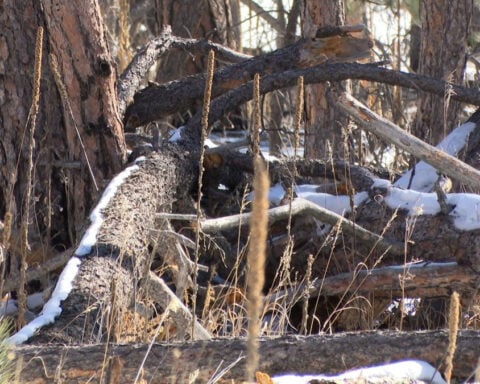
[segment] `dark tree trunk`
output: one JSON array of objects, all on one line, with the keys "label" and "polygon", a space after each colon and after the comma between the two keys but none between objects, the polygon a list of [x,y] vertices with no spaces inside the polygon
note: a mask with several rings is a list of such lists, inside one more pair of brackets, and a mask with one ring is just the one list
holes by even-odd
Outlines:
[{"label": "dark tree trunk", "polygon": [[[44,40],[40,106],[35,135],[36,143],[34,158],[35,164],[31,210],[30,241],[33,246],[51,243],[66,248],[77,241],[86,217],[108,180],[120,170],[125,160],[125,147],[121,122],[117,112],[115,89],[115,67],[107,48],[98,4],[87,2],[57,5],[45,0],[41,5],[26,1],[16,2],[7,1],[2,3],[0,22],[2,26],[2,75],[0,81],[1,96],[0,101],[0,140],[3,148],[0,159],[0,214],[2,218],[8,210],[13,213],[16,227],[22,214],[20,208],[26,187],[26,147],[22,138],[27,122],[32,95],[32,84],[35,37],[37,26],[45,24],[46,31]],[[57,72],[62,80],[58,81],[52,72]],[[54,71],[51,57],[58,63]]]},{"label": "dark tree trunk", "polygon": [[[426,0],[421,2],[421,10],[422,24],[420,57],[418,68],[418,73],[445,80],[457,84],[462,83],[467,57],[467,39],[469,35],[471,18],[473,11],[473,1],[469,0],[452,2],[447,0],[438,1],[434,0]],[[421,93],[417,106],[416,120],[412,132],[418,137],[435,146],[459,121],[460,104],[452,100],[447,96],[442,98],[434,95]]]},{"label": "dark tree trunk", "polygon": [[[343,120],[335,110],[335,108],[327,98],[327,94],[332,86],[325,84],[309,85],[305,89],[305,144],[305,158],[309,159],[320,158],[333,154],[334,158],[344,158],[342,131],[343,126],[339,126],[338,120]],[[336,25],[343,25],[345,20],[343,0],[334,0],[324,1],[308,0],[304,2],[304,7],[301,12],[302,28],[302,36],[308,38],[314,37],[319,26]]]}]

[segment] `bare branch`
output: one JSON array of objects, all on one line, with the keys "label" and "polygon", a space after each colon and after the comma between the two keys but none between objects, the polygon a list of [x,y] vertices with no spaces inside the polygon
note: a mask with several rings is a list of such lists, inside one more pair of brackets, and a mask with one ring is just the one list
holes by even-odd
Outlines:
[{"label": "bare branch", "polygon": [[172,35],[171,28],[168,26],[162,30],[159,37],[153,39],[144,46],[134,57],[128,66],[119,78],[117,85],[117,93],[119,101],[119,112],[122,117],[126,108],[133,100],[133,96],[138,89],[140,85],[145,79],[147,72],[160,56],[170,49],[174,48],[200,52],[206,54],[211,50],[215,51],[217,59],[223,62],[230,63],[239,63],[252,57],[215,43],[205,40],[189,39],[177,37]]},{"label": "bare branch", "polygon": [[[288,70],[263,77],[259,88],[262,94],[295,85],[298,77],[303,76],[305,84],[321,83],[327,81],[337,82],[348,79],[360,79],[401,86],[429,92],[443,96],[448,86],[454,91],[451,95],[452,99],[480,106],[480,94],[477,90],[447,83],[443,81],[426,76],[396,71],[367,64],[349,63],[337,63],[333,64],[322,64],[311,68]],[[252,83],[247,83],[218,97],[211,102],[209,119],[211,125],[227,113],[251,99],[252,92]],[[186,130],[191,130],[198,126],[200,119],[200,114],[195,114],[186,125]],[[150,111],[150,115],[143,118],[154,118],[153,114],[161,115],[160,110],[154,111],[156,107],[160,107],[157,101],[154,105],[147,103],[154,109]],[[152,99],[159,100],[162,93],[158,88],[158,95],[156,91],[151,94]]]},{"label": "bare branch", "polygon": [[[185,332],[190,329],[193,317],[190,311],[169,288],[163,280],[152,272],[149,272],[144,287],[148,296],[162,307],[165,309],[169,306],[173,318],[176,323],[178,332]],[[195,340],[207,340],[211,339],[210,333],[195,320],[194,327],[194,334],[193,336]],[[178,339],[183,339],[183,335],[178,335]]]},{"label": "bare branch", "polygon": [[[273,223],[280,220],[286,219],[290,214],[295,215],[302,214],[312,216],[325,223],[332,225],[339,225],[343,232],[350,235],[355,236],[357,241],[366,243],[383,251],[388,251],[394,254],[401,255],[404,251],[403,244],[390,241],[374,233],[367,230],[347,219],[333,212],[319,206],[309,201],[297,197],[292,203],[291,209],[286,205],[270,209],[268,212],[269,223]],[[249,213],[237,215],[215,219],[205,220],[200,223],[202,230],[206,232],[223,230],[236,227],[247,224],[250,217]]]},{"label": "bare branch", "polygon": [[266,10],[256,2],[252,0],[242,0],[240,1],[248,7],[253,11],[257,16],[263,19],[274,29],[279,33],[282,34],[284,33],[284,29],[282,25],[277,18],[273,17],[270,12]]},{"label": "bare branch", "polygon": [[341,111],[349,115],[365,129],[375,134],[390,143],[392,143],[406,151],[423,160],[437,169],[442,173],[476,189],[480,189],[480,171],[466,164],[454,157],[449,155],[443,151],[428,144],[403,130],[387,120],[376,114],[350,95],[342,94],[338,99],[337,105]]}]

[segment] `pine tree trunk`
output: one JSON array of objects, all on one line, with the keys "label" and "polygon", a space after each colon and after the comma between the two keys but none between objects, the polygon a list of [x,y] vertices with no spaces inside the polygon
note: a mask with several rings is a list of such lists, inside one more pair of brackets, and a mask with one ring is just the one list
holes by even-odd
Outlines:
[{"label": "pine tree trunk", "polygon": [[40,4],[23,1],[7,1],[2,3],[3,8],[0,17],[2,26],[1,57],[2,65],[0,109],[0,141],[3,148],[0,161],[0,214],[2,218],[8,210],[14,214],[14,226],[18,225],[22,213],[20,209],[26,187],[26,148],[23,137],[31,101],[35,38],[37,26],[45,24],[45,36],[43,44],[43,67],[40,94],[40,105],[35,134],[36,145],[33,157],[35,162],[31,210],[30,241],[32,246],[51,243],[56,246],[67,247],[76,242],[86,218],[109,179],[120,170],[125,160],[126,152],[121,122],[117,114],[115,87],[115,67],[106,45],[104,28],[97,2],[85,1],[59,4],[46,0]]},{"label": "pine tree trunk", "polygon": [[[473,1],[426,0],[421,2],[422,32],[420,57],[418,73],[449,81],[455,84],[462,84],[464,72],[466,66],[467,40],[470,28],[471,17],[473,10]],[[459,103],[451,100],[447,97],[443,98],[430,94],[421,93],[417,106],[418,108],[413,131],[415,135],[431,144],[435,145],[458,124],[461,107]]]},{"label": "pine tree trunk", "polygon": [[[336,112],[334,107],[328,99],[326,93],[330,90],[330,85],[326,84],[308,85],[305,90],[305,158],[309,159],[320,158],[324,158],[330,155],[330,150],[334,151],[336,157],[343,158],[342,127],[338,125],[338,121],[344,119]],[[343,0],[334,0],[324,1],[306,0],[301,13],[301,17],[303,22],[302,29],[302,35],[307,38],[314,37],[319,26],[334,25],[343,25],[345,17]]]}]

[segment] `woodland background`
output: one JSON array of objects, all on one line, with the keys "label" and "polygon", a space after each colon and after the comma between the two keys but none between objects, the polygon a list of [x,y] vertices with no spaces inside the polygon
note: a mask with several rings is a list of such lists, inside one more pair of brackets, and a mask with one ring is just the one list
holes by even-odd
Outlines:
[{"label": "woodland background", "polygon": [[[353,200],[355,192],[369,190],[375,177],[393,180],[416,164],[417,158],[357,125],[337,108],[337,93],[349,92],[375,112],[428,144],[435,145],[459,124],[470,118],[480,103],[478,84],[479,1],[398,0],[394,1],[230,0],[77,1],[66,4],[49,1],[4,1],[0,3],[0,141],[1,291],[5,313],[13,302],[12,328],[19,328],[38,314],[42,306],[28,307],[28,298],[48,299],[61,270],[89,226],[88,216],[111,179],[140,154],[149,160],[120,189],[106,209],[97,244],[83,263],[59,319],[17,350],[17,373],[21,381],[106,382],[189,382],[216,382],[214,371],[220,361],[235,362],[243,352],[248,320],[246,292],[249,233],[247,225],[199,224],[197,220],[250,212],[248,200],[253,175],[252,157],[255,117],[260,116],[261,148],[279,160],[268,167],[272,185],[281,182],[285,188],[314,183],[319,191]],[[273,375],[284,370],[336,372],[351,367],[409,357],[421,358],[441,368],[448,344],[447,327],[449,296],[455,289],[461,296],[460,330],[453,376],[464,379],[473,373],[478,355],[474,342],[480,314],[477,291],[477,231],[456,231],[445,215],[412,219],[404,212],[391,210],[373,201],[349,212],[348,219],[382,237],[365,240],[337,220],[325,224],[311,211],[269,219],[261,333],[260,368]],[[317,54],[318,27],[364,24],[366,29],[352,34],[374,42],[360,65],[352,63],[364,52],[360,46],[333,46]],[[216,54],[209,132],[219,147],[203,150],[200,123],[208,53],[212,48]],[[415,274],[378,269],[418,261],[432,261],[431,266]],[[478,136],[476,132],[460,159],[478,169]],[[260,74],[260,111],[251,103],[254,73]],[[446,192],[479,192],[474,187],[451,177],[452,184]],[[225,370],[226,377],[238,380],[243,374],[243,360]],[[178,126],[185,126],[185,135],[177,142],[167,141]],[[204,339],[184,344],[126,345],[121,343],[176,342]],[[299,114],[299,96],[303,105],[298,137],[295,132],[295,116]],[[300,74],[306,76],[303,94],[294,86]],[[40,78],[35,78],[35,56],[41,61]],[[45,31],[40,44],[36,36],[40,25]],[[456,262],[447,269],[434,263]],[[349,335],[346,331],[376,331]]]}]

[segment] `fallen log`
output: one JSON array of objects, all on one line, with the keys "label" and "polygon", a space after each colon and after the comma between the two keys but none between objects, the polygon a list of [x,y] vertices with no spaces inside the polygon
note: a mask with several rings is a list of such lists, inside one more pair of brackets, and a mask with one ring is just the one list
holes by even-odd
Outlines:
[{"label": "fallen log", "polygon": [[[178,344],[133,344],[120,345],[114,344],[76,345],[68,346],[55,344],[20,346],[15,351],[20,382],[48,383],[55,379],[67,384],[87,381],[92,383],[107,382],[109,377],[121,377],[121,382],[134,382],[137,376],[152,384],[175,383],[188,383],[193,377],[197,383],[206,383],[215,373],[234,363],[225,373],[224,380],[244,379],[246,344],[243,339],[219,339],[210,341],[201,341]],[[260,370],[272,376],[287,373],[305,374],[310,373],[332,374],[353,368],[408,359],[424,360],[443,371],[443,364],[448,344],[448,333],[444,331],[406,332],[379,331],[302,337],[260,338]],[[459,381],[467,379],[474,372],[480,354],[479,331],[464,331],[458,333],[456,352],[453,363],[453,377]]]},{"label": "fallen log", "polygon": [[[334,62],[353,61],[360,58],[368,57],[373,44],[369,38],[357,38],[349,36],[332,36],[312,39],[302,39],[291,45],[257,57],[232,65],[217,70],[214,75],[212,97],[216,97],[253,79],[255,72],[263,75],[281,72],[297,68],[310,67],[330,60]],[[205,80],[204,73],[160,85],[151,84],[135,95],[133,103],[125,110],[125,130],[131,130],[138,126],[143,125],[175,112],[183,111],[195,105],[202,98]]]}]

